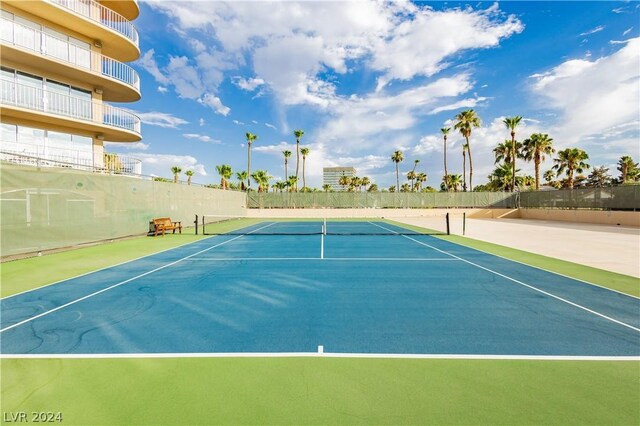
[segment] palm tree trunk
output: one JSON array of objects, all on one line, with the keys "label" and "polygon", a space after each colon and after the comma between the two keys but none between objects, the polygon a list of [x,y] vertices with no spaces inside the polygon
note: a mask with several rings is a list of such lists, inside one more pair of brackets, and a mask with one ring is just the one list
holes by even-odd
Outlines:
[{"label": "palm tree trunk", "polygon": [[298,185],[299,167],[299,161],[300,153],[299,142],[299,138],[297,138],[296,141],[296,178],[295,189],[297,193],[298,191]]},{"label": "palm tree trunk", "polygon": [[396,187],[396,191],[399,191],[399,177],[398,166],[398,162],[396,162],[396,179],[397,183]]},{"label": "palm tree trunk", "polygon": [[445,177],[444,181],[445,185],[445,189],[448,193],[449,189],[448,182],[447,161],[447,139],[445,134],[444,139],[444,169]]},{"label": "palm tree trunk", "polygon": [[471,193],[473,189],[472,180],[473,173],[472,158],[471,151],[469,142],[468,138],[466,138],[467,142],[467,149],[469,157],[469,190]]},{"label": "palm tree trunk", "polygon": [[252,143],[248,142],[248,158],[247,177],[248,184],[247,186],[247,190],[251,189],[250,188],[251,178],[250,170],[251,160],[251,144]]},{"label": "palm tree trunk", "polygon": [[512,142],[512,192],[514,192],[516,187],[516,151],[515,132],[513,131],[511,132]]},{"label": "palm tree trunk", "polygon": [[467,192],[466,191],[467,189],[466,178],[466,150],[463,149],[463,191]]},{"label": "palm tree trunk", "polygon": [[540,155],[537,151],[534,157],[535,171],[535,187],[537,192],[539,189],[540,175],[540,171],[539,173],[541,158],[540,160]]},{"label": "palm tree trunk", "polygon": [[302,170],[303,176],[303,189],[306,188],[306,182],[305,171],[306,159],[307,158],[303,157],[303,166]]}]

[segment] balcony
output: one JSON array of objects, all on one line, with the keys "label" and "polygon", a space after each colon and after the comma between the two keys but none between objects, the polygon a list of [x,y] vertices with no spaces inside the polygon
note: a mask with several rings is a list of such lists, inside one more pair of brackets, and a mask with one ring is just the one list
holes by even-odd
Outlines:
[{"label": "balcony", "polygon": [[95,172],[122,175],[130,175],[141,177],[142,171],[142,162],[137,159],[116,154],[104,153],[104,164],[95,166],[92,154],[80,151],[69,149],[56,149],[46,148],[39,146],[24,144],[18,145],[14,143],[8,144],[0,141],[0,160],[21,165],[40,167],[57,167],[90,171]]},{"label": "balcony", "polygon": [[50,72],[53,68],[51,61],[55,61],[57,73],[82,81],[88,82],[94,86],[103,89],[103,100],[118,102],[133,102],[140,99],[140,79],[138,73],[131,67],[123,63],[65,40],[55,37],[45,32],[22,25],[5,18],[0,19],[2,26],[2,56],[4,61],[14,61],[20,63],[27,63],[43,72]]},{"label": "balcony", "polygon": [[7,4],[46,19],[65,28],[71,28],[75,31],[93,39],[102,46],[102,53],[108,56],[125,62],[136,60],[140,54],[138,33],[131,22],[118,13],[93,0],[44,0],[40,1],[2,0]]},{"label": "balcony", "polygon": [[1,96],[2,115],[6,117],[13,117],[18,119],[50,124],[70,130],[80,130],[88,134],[98,134],[106,140],[117,142],[133,142],[141,140],[141,123],[139,117],[128,111],[104,103],[51,91],[36,87],[3,80]]},{"label": "balcony", "polygon": [[139,16],[140,10],[139,5],[137,0],[101,0],[100,3],[105,6],[117,12],[129,20],[135,20]]}]

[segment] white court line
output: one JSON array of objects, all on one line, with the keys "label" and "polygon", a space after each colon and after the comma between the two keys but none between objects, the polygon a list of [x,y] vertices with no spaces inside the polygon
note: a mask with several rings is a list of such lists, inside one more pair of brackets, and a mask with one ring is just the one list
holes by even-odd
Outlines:
[{"label": "white court line", "polygon": [[[567,299],[561,297],[528,284],[475,263],[420,241],[405,235],[397,234],[403,237],[422,245],[448,255],[469,264],[521,285],[551,297],[568,304],[608,320],[636,331],[640,332],[640,328],[638,328],[598,312],[576,303],[572,302]],[[369,222],[386,230],[396,232],[389,229],[371,222]]]},{"label": "white court line", "polygon": [[[316,257],[263,257],[241,258],[223,258],[205,257],[201,258],[184,259],[192,262],[201,261],[207,261],[211,262],[222,261],[281,261],[304,260],[320,260]],[[460,261],[459,259],[449,258],[363,258],[351,257],[339,258],[325,257],[321,254],[320,259],[324,260],[343,261],[390,261],[394,262],[403,261],[443,261],[447,262],[452,261]]]},{"label": "white court line", "polygon": [[[0,332],[1,333],[29,322],[41,317],[45,316],[69,306],[107,291],[150,274],[174,265],[192,257],[223,245],[242,237],[245,235],[240,235],[238,236],[190,255],[141,274],[105,288],[57,307],[1,329]],[[275,224],[274,222],[250,232],[255,232]]]},{"label": "white court line", "polygon": [[290,358],[294,357],[323,358],[366,358],[389,359],[446,359],[469,360],[532,360],[555,361],[640,361],[640,356],[592,356],[538,355],[504,355],[482,354],[414,354],[384,353],[333,353],[324,352],[268,352],[264,353],[256,352],[243,353],[239,352],[212,353],[124,353],[88,354],[0,354],[0,359],[142,359],[165,358]]},{"label": "white court line", "polygon": [[[449,242],[455,244],[480,252],[513,262],[517,263],[553,274],[574,280],[596,287],[622,295],[628,297],[640,300],[639,296],[632,295],[624,292],[587,281],[582,279],[573,277],[554,271],[549,270],[539,266],[533,265],[520,261],[496,254],[477,248],[453,242],[446,239],[444,240]],[[404,224],[401,222],[395,222],[399,224],[394,226],[400,226]],[[541,256],[549,257],[542,254],[532,253]],[[473,240],[475,239],[464,236],[468,239]],[[520,249],[513,249],[515,250],[524,251]],[[572,263],[569,261],[563,261],[565,262]],[[474,240],[482,242],[484,242],[480,240]],[[591,268],[598,269],[593,267]]]}]

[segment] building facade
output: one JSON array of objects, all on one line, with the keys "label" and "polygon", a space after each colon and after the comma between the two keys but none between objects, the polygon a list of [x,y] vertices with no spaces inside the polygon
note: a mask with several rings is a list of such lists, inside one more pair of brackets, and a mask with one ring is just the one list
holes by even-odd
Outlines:
[{"label": "building facade", "polygon": [[323,185],[330,185],[332,191],[345,191],[348,189],[348,185],[340,185],[340,179],[342,176],[346,176],[350,178],[355,176],[356,172],[355,168],[351,167],[324,167],[323,170]]},{"label": "building facade", "polygon": [[0,148],[2,160],[48,165],[65,164],[69,167],[84,167],[92,169],[117,168],[122,172],[141,173],[140,162],[105,153],[104,142],[135,142],[141,140],[141,123],[139,117],[127,110],[112,105],[108,102],[135,102],[141,98],[139,74],[125,62],[137,60],[140,55],[138,34],[132,22],[139,15],[139,6],[135,0],[39,0],[35,1],[3,0],[0,4],[2,21],[0,43],[1,84],[0,113],[1,129]]}]

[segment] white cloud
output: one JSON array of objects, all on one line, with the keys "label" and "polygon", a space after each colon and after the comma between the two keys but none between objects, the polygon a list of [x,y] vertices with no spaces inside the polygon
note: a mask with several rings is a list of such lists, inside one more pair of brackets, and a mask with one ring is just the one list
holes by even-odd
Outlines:
[{"label": "white cloud", "polygon": [[205,122],[204,118],[200,118],[199,121],[199,126],[201,126],[201,127],[205,125],[206,121]]},{"label": "white cloud", "polygon": [[601,25],[589,30],[584,32],[578,35],[583,36],[590,35],[601,31],[605,29],[605,26]]},{"label": "white cloud", "polygon": [[232,80],[235,85],[246,91],[253,91],[257,88],[265,84],[265,81],[261,78],[252,78],[246,79],[240,76],[235,76]]},{"label": "white cloud", "polygon": [[633,27],[632,27],[628,28],[628,29],[624,31],[622,35],[625,36],[633,30]]},{"label": "white cloud", "polygon": [[166,87],[162,86],[158,86],[157,89],[158,92],[164,94],[168,92],[168,89]]},{"label": "white cloud", "polygon": [[134,150],[147,151],[151,144],[146,144],[142,142],[130,143],[113,142],[109,142],[105,141],[104,143],[105,147],[116,149]]},{"label": "white cloud", "polygon": [[154,49],[151,49],[142,55],[138,62],[144,69],[148,72],[160,83],[164,85],[169,85],[169,79],[162,74],[158,67],[154,57],[155,52]]},{"label": "white cloud", "polygon": [[187,121],[167,113],[157,112],[149,112],[147,113],[136,113],[142,122],[148,125],[156,126],[166,128],[177,128],[181,125],[189,123]]},{"label": "white cloud", "polygon": [[277,130],[277,127],[272,124],[268,123],[265,123],[265,126],[270,128],[274,130]]},{"label": "white cloud", "polygon": [[544,73],[532,75],[534,82],[532,88],[535,94],[543,99],[545,106],[560,112],[558,127],[563,139],[572,145],[587,136],[606,132],[610,128],[634,121],[640,116],[640,93],[638,86],[640,79],[640,37],[628,41],[626,45],[613,54],[592,61],[584,60],[569,60]]},{"label": "white cloud", "polygon": [[245,123],[234,119],[233,122],[234,124],[239,125],[244,125]]},{"label": "white cloud", "polygon": [[211,136],[196,134],[183,134],[182,136],[188,139],[196,139],[203,142],[213,143],[215,144],[219,144],[222,142],[219,140],[217,140],[210,137]]},{"label": "white cloud", "polygon": [[230,113],[230,108],[222,104],[222,101],[216,96],[209,93],[205,93],[202,97],[197,100],[198,102],[211,108],[218,114],[226,116]]}]

